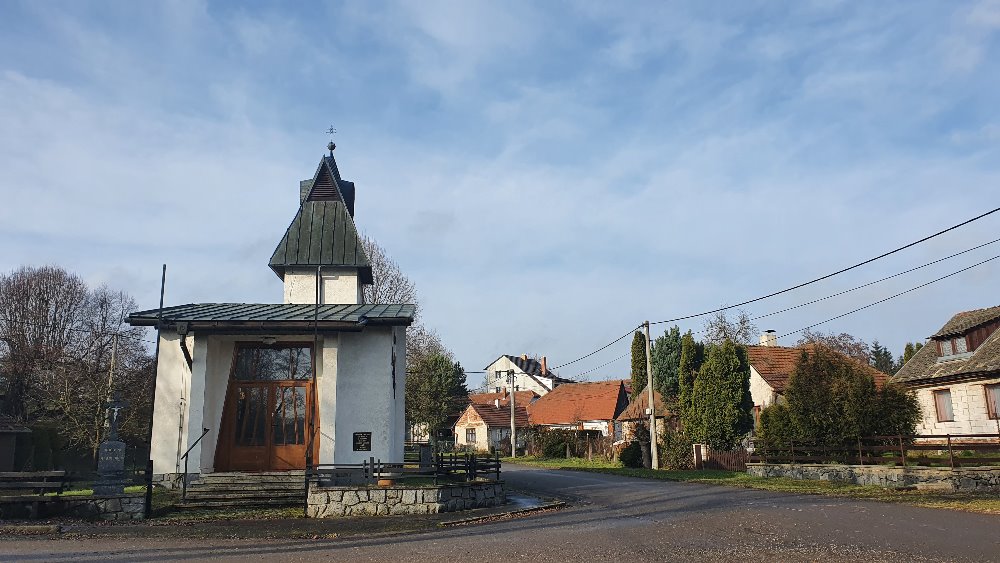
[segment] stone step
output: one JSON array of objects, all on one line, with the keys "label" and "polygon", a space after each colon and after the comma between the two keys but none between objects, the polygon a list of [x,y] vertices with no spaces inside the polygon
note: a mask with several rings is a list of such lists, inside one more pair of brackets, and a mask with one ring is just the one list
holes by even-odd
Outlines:
[{"label": "stone step", "polygon": [[297,499],[250,499],[228,500],[223,499],[203,500],[190,500],[177,504],[176,507],[181,510],[187,510],[217,508],[272,508],[302,506],[305,501],[301,498]]},{"label": "stone step", "polygon": [[254,491],[247,492],[231,491],[208,491],[188,490],[186,495],[187,499],[270,499],[274,498],[291,499],[305,499],[305,491],[277,491],[269,492],[264,495]]}]

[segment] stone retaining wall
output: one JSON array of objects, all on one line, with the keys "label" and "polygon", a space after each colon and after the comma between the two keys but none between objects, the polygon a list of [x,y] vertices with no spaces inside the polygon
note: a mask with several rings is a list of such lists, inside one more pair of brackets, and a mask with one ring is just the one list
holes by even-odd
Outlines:
[{"label": "stone retaining wall", "polygon": [[452,484],[419,488],[402,485],[376,488],[358,487],[311,487],[308,495],[307,506],[307,516],[317,518],[440,513],[503,505],[506,501],[504,481],[483,481],[470,483]]},{"label": "stone retaining wall", "polygon": [[64,501],[67,505],[66,513],[77,517],[108,520],[139,520],[144,518],[145,500],[145,493],[116,496],[68,497]]},{"label": "stone retaining wall", "polygon": [[1000,467],[974,467],[958,468],[873,466],[828,464],[790,464],[752,463],[747,465],[748,474],[759,477],[786,477],[796,479],[837,481],[865,485],[875,485],[885,487],[902,487],[935,488],[960,491],[1000,491]]}]

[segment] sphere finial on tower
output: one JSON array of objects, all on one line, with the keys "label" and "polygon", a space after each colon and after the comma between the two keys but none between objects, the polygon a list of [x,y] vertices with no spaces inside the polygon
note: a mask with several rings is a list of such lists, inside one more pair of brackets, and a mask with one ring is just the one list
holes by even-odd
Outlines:
[{"label": "sphere finial on tower", "polygon": [[[326,148],[330,151],[330,156],[332,156],[336,146],[332,139],[331,139]],[[331,125],[326,132],[328,134],[332,136],[336,133],[336,129]]]}]

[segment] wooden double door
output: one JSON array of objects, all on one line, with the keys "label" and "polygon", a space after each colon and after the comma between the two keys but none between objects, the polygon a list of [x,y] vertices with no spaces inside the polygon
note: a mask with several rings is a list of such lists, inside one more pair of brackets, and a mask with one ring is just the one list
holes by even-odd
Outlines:
[{"label": "wooden double door", "polygon": [[312,351],[310,345],[293,343],[270,346],[246,343],[237,345],[227,391],[220,436],[216,457],[216,466],[218,471],[276,471],[305,469],[306,450],[310,442],[307,433],[314,406],[314,389],[312,383]]}]

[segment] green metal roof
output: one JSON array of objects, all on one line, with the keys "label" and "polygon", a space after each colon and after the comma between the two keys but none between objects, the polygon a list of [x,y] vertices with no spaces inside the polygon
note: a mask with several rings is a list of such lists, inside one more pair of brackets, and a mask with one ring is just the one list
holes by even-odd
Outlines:
[{"label": "green metal roof", "polygon": [[[316,323],[320,329],[359,328],[367,324],[398,325],[410,325],[415,313],[415,306],[410,304],[372,304],[350,305],[322,304],[317,307],[311,304],[257,304],[235,303],[201,303],[166,307],[162,311],[164,326],[173,327],[180,323],[188,323],[192,330],[203,328],[247,328],[276,329],[280,328],[309,329]],[[133,326],[155,326],[159,313],[158,309],[131,313],[126,321]]]},{"label": "green metal roof", "polygon": [[331,199],[316,200],[312,198],[312,193],[302,202],[298,211],[270,259],[269,265],[282,279],[287,268],[327,266],[358,268],[361,284],[373,283],[371,265],[360,242],[357,230],[352,217],[337,186],[340,182],[335,164],[331,164],[332,157],[323,157],[312,182],[314,186],[329,186]]}]

